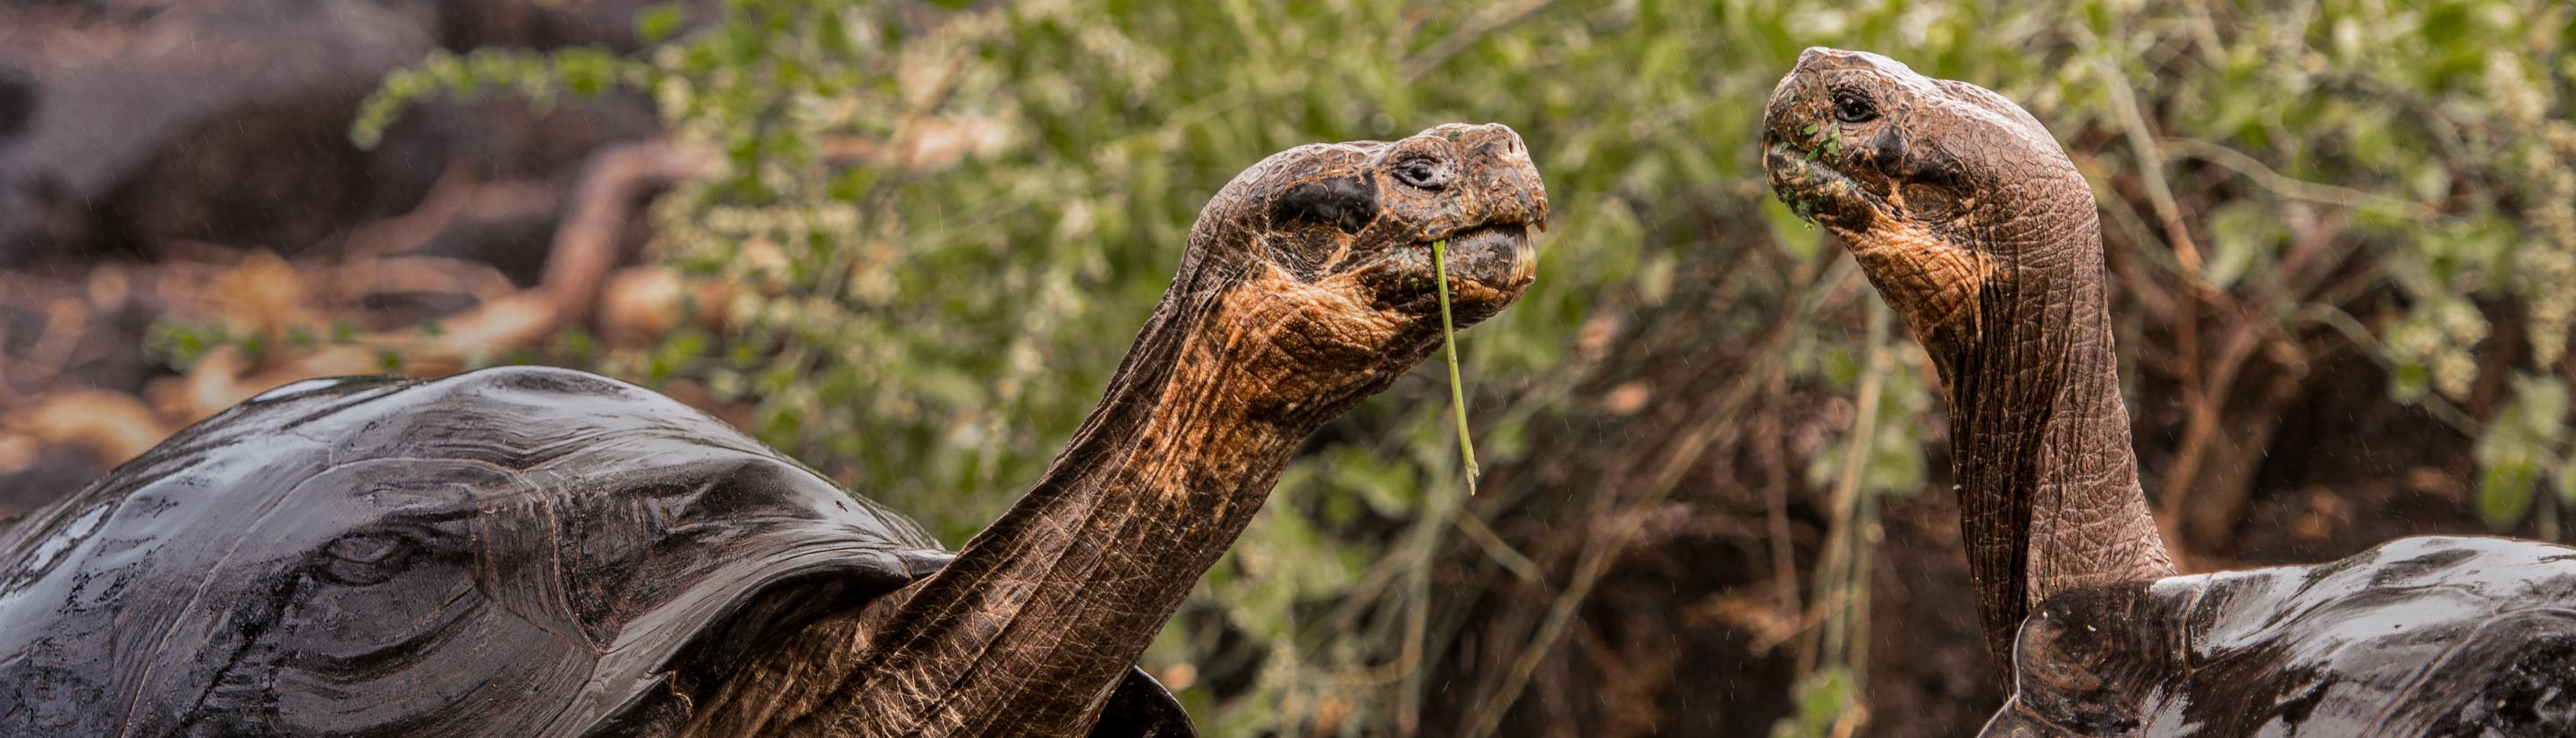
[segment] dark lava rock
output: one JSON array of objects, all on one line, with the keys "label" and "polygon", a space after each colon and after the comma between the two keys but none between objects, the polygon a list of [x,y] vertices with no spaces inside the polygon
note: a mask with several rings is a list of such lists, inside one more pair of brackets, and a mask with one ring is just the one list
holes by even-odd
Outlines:
[{"label": "dark lava rock", "polygon": [[541,114],[515,98],[419,105],[375,151],[360,150],[346,135],[358,104],[386,74],[443,48],[460,51],[487,45],[540,49],[576,44],[630,48],[634,0],[563,4],[518,0],[323,2],[315,0],[88,0],[16,4],[0,9],[0,267],[65,272],[102,258],[156,256],[176,241],[193,241],[298,254],[325,245],[357,224],[406,212],[456,163],[484,178],[556,179],[570,172],[598,145],[654,135],[658,125],[648,105],[634,98],[563,104]]}]

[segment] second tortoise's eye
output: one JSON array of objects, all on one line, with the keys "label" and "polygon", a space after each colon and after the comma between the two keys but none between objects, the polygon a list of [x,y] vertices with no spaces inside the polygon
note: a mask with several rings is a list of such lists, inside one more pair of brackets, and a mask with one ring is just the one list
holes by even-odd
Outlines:
[{"label": "second tortoise's eye", "polygon": [[1865,96],[1852,92],[1835,92],[1834,97],[1834,115],[1838,121],[1848,124],[1864,123],[1879,118],[1879,113],[1875,105]]}]

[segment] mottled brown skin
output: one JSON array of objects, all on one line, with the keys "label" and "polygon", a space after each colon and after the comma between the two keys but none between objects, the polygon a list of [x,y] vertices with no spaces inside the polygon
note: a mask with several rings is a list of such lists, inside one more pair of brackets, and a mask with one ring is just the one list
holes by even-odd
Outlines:
[{"label": "mottled brown skin", "polygon": [[2032,116],[1995,93],[1966,83],[1922,77],[1896,61],[1870,53],[1808,49],[1774,91],[1764,121],[1765,166],[1781,200],[1844,240],[1876,287],[1923,344],[1940,372],[1951,415],[1952,457],[1976,599],[1993,664],[2009,680],[2014,634],[2031,609],[2054,594],[2092,585],[2155,579],[2174,573],[2137,480],[2127,414],[2120,398],[2098,223],[2090,191],[2055,139]]},{"label": "mottled brown skin", "polygon": [[1293,449],[1320,426],[1391,383],[1437,348],[1441,335],[1430,253],[1433,241],[1446,239],[1455,315],[1462,326],[1492,316],[1518,297],[1534,278],[1528,229],[1545,225],[1543,184],[1518,136],[1502,125],[1444,125],[1400,141],[1309,145],[1278,154],[1242,173],[1203,209],[1173,284],[1112,380],[1103,402],[1027,496],[937,573],[860,610],[828,618],[771,649],[695,708],[686,734],[700,736],[1067,736],[1084,734],[1112,688],[1180,604],[1191,585],[1234,540],[1265,500]]}]

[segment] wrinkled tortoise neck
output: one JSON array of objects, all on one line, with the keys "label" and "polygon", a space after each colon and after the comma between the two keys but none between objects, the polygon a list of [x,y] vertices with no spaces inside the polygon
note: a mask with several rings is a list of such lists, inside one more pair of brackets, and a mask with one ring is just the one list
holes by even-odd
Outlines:
[{"label": "wrinkled tortoise neck", "polygon": [[1106,396],[1038,484],[940,571],[865,608],[801,632],[762,667],[786,677],[733,680],[778,685],[744,690],[729,682],[726,695],[702,710],[695,735],[892,736],[1082,735],[1112,690],[1180,605],[1192,585],[1233,542],[1266,499],[1293,450],[1314,430],[1401,375],[1402,367],[1355,371],[1318,397],[1311,372],[1265,377],[1263,367],[1279,368],[1269,330],[1244,324],[1241,304],[1263,304],[1265,296],[1235,286],[1193,284],[1209,272],[1187,265],[1110,383]]},{"label": "wrinkled tortoise neck", "polygon": [[1917,331],[1940,369],[1950,405],[1954,481],[1958,486],[1964,537],[1988,651],[2003,678],[2010,679],[2013,636],[2030,608],[2054,594],[2083,586],[2163,577],[2174,573],[2137,479],[2128,417],[2120,395],[2098,225],[2088,196],[2081,206],[2061,210],[2065,226],[2009,255],[1977,286],[1976,308],[1966,321]]}]

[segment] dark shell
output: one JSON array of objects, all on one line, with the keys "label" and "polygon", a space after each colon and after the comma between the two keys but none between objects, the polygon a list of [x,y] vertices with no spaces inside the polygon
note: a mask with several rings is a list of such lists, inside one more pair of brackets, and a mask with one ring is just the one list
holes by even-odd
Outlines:
[{"label": "dark shell", "polygon": [[2395,541],[2331,563],[2196,575],[2080,590],[2051,599],[2024,623],[2016,645],[2017,694],[1984,730],[1989,736],[2576,736],[2576,549],[2544,543],[2485,537],[2415,537]]},{"label": "dark shell", "polygon": [[[672,708],[674,694],[712,685],[762,639],[865,602],[942,566],[950,557],[909,520],[860,498],[702,413],[644,389],[578,371],[503,367],[426,383],[393,377],[316,380],[279,388],[187,429],[75,495],[0,533],[0,735],[576,736],[625,732]],[[1138,672],[1122,685],[1098,735],[1187,735],[1187,721],[1167,694]]]}]

